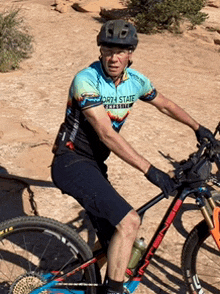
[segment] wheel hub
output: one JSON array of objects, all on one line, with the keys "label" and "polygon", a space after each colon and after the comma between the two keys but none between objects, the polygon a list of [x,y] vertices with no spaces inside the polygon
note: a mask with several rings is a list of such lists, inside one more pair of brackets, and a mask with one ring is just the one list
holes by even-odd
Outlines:
[{"label": "wheel hub", "polygon": [[[9,294],[28,294],[33,290],[43,285],[44,283],[44,282],[41,276],[35,273],[28,273],[26,274],[21,276],[14,281],[10,288]],[[45,290],[40,293],[42,294],[48,294],[48,292],[49,291]]]}]

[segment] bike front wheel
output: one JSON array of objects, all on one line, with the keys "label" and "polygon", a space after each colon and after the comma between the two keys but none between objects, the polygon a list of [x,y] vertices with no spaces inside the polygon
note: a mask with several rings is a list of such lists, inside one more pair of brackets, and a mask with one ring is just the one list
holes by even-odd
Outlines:
[{"label": "bike front wheel", "polygon": [[220,293],[220,253],[211,234],[210,234],[208,226],[204,220],[191,231],[184,245],[182,253],[181,263],[183,274],[184,279],[188,289],[189,293],[193,294],[198,293],[200,294],[209,293],[215,294]]},{"label": "bike front wheel", "polygon": [[[28,294],[40,287],[45,286],[44,290],[36,293],[40,293],[44,294],[49,293],[77,293],[96,294],[96,287],[92,286],[97,282],[97,271],[94,264],[91,265],[71,276],[65,275],[69,272],[92,257],[92,251],[84,240],[71,228],[52,219],[41,217],[19,217],[0,224],[0,294]],[[65,281],[47,289],[47,284],[53,281],[59,277],[65,277]]]}]

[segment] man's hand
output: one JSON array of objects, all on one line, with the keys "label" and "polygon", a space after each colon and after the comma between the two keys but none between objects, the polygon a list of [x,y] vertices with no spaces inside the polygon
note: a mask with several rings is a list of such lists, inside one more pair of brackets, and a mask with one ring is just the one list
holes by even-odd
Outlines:
[{"label": "man's hand", "polygon": [[163,192],[166,198],[168,198],[169,194],[174,190],[174,182],[170,177],[169,175],[158,169],[152,165],[151,165],[149,169],[145,175],[148,180],[152,183],[160,188]]},{"label": "man's hand", "polygon": [[214,137],[214,136],[210,130],[206,128],[201,125],[200,125],[198,129],[198,130],[195,131],[196,137],[197,137],[197,141],[201,144],[204,139],[208,139],[213,145],[214,146],[216,145],[216,141]]}]

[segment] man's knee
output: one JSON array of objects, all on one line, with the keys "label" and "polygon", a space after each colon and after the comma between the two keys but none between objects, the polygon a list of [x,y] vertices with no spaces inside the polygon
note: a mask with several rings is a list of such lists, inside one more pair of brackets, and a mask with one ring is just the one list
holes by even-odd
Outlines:
[{"label": "man's knee", "polygon": [[135,210],[131,210],[121,221],[116,227],[118,231],[122,233],[127,235],[128,236],[136,235],[138,229],[139,229],[141,222],[140,218],[136,211]]}]

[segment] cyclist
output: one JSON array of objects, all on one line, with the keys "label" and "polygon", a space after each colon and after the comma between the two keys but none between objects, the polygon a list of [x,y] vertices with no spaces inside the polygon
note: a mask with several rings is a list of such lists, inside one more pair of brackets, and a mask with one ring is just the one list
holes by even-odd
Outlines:
[{"label": "cyclist", "polygon": [[160,188],[167,197],[173,188],[173,182],[167,174],[153,166],[148,160],[140,155],[119,133],[134,103],[139,99],[156,107],[159,111],[188,126],[194,131],[199,141],[205,137],[214,142],[213,134],[206,128],[202,126],[181,108],[158,92],[148,78],[131,68],[133,52],[138,44],[138,38],[136,30],[133,25],[122,20],[110,20],[103,25],[97,37],[97,43],[100,48],[100,59],[76,74],[70,87],[65,120],[61,126],[53,148],[55,154],[52,166],[52,177],[55,184],[61,191],[74,197],[85,209],[93,219],[99,220],[99,225],[104,227],[104,233],[111,236],[107,253],[107,268],[105,293],[123,293],[123,279],[130,256],[133,243],[140,225],[139,217],[133,208],[115,190],[107,179],[107,168],[104,162],[112,151],[123,160],[137,169],[151,182]]}]

